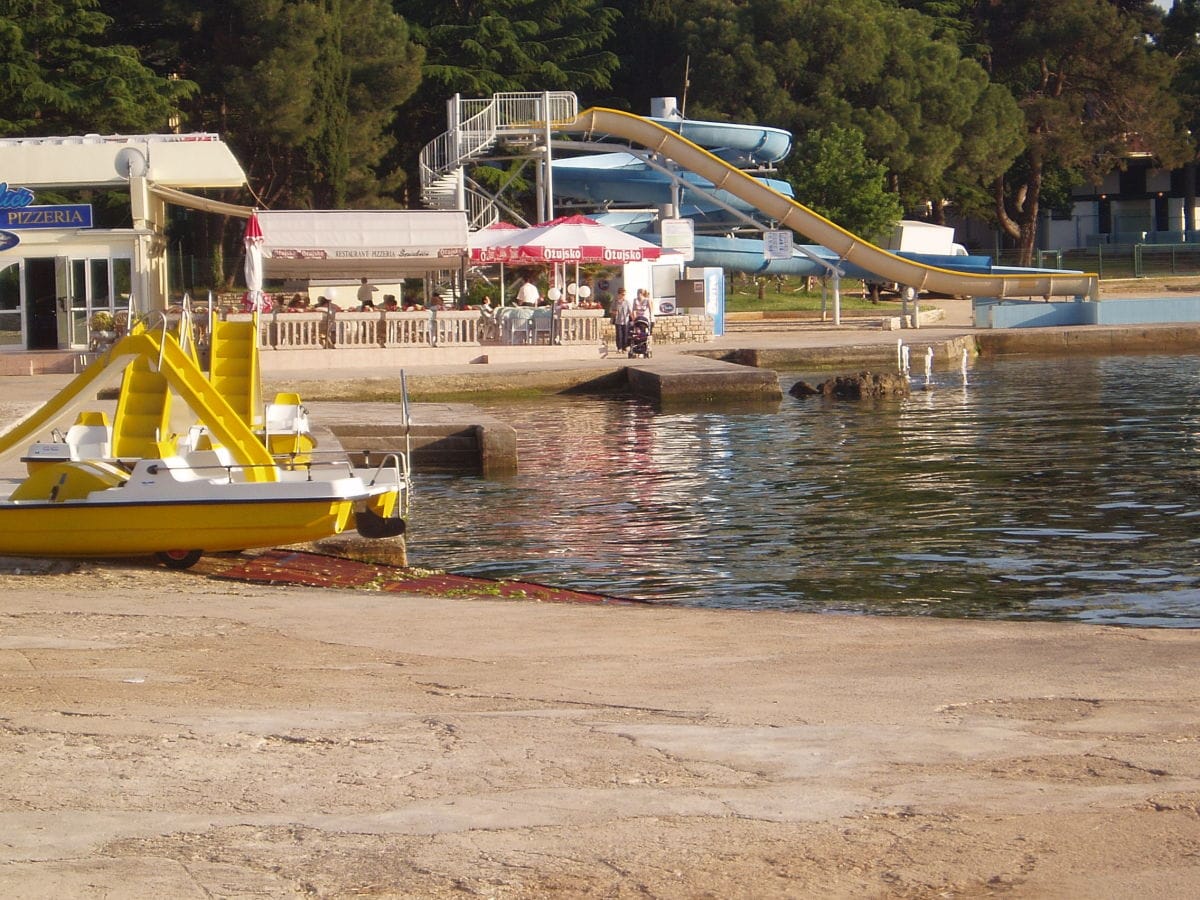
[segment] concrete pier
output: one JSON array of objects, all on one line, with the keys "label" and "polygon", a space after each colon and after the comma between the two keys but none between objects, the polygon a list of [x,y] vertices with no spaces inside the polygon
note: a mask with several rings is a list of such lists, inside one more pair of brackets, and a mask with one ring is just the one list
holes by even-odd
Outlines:
[{"label": "concrete pier", "polygon": [[625,373],[630,393],[666,405],[700,402],[778,402],[782,396],[777,373],[773,370],[698,356],[678,356],[658,360],[651,359],[626,366]]},{"label": "concrete pier", "polygon": [[[410,448],[414,471],[469,471],[493,478],[518,470],[516,435],[512,427],[464,402],[418,402],[410,404],[411,424],[405,425],[403,404],[393,401],[349,400],[333,398],[304,401],[315,419],[358,461]],[[548,393],[630,393],[662,405],[729,403],[778,403],[783,397],[775,371],[698,356],[672,355],[659,359],[639,360],[603,367],[565,368],[537,373],[538,391]],[[407,378],[410,393],[425,397],[435,392],[454,394],[480,389],[472,372],[453,377]],[[364,390],[393,396],[399,385],[387,378],[373,383],[360,380],[346,386],[349,396],[361,397]],[[302,397],[308,396],[306,384],[298,386]]]}]

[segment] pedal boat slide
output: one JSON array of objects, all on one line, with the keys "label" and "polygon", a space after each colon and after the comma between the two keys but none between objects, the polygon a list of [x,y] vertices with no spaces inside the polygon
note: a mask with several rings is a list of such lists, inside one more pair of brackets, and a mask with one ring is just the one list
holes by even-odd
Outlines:
[{"label": "pedal boat slide", "polygon": [[[258,391],[243,386],[258,379],[256,321],[213,323],[213,375],[205,376],[188,344],[164,327],[154,335],[140,328],[115,343],[48,402],[0,437],[0,466],[20,452],[28,473],[0,503],[0,556],[75,558],[155,555],[167,566],[186,569],[207,552],[233,551],[312,541],[354,528],[370,539],[397,536],[405,531],[410,485],[407,453],[389,454],[374,468],[355,468],[344,452],[320,453],[307,430],[307,416],[295,395],[280,395],[285,402],[256,411]],[[224,392],[217,387],[218,333],[241,328],[243,359],[235,366],[241,390]],[[122,375],[115,422],[109,427],[105,412],[82,411],[65,435],[52,425],[80,412],[119,371]],[[178,396],[196,420],[183,435],[166,435],[172,398]],[[291,411],[289,428],[270,430],[273,406]]]}]

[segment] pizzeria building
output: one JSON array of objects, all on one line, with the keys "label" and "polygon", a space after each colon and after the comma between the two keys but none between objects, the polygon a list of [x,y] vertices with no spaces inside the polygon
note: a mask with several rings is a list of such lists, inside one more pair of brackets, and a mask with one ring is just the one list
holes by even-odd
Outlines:
[{"label": "pizzeria building", "polygon": [[[35,352],[45,359],[57,352],[66,358],[89,347],[96,314],[164,310],[170,296],[166,207],[173,205],[245,219],[255,210],[203,196],[193,191],[243,188],[247,176],[229,147],[214,133],[176,134],[0,138],[0,373],[14,369],[4,358]],[[290,211],[262,213],[266,241],[264,267],[266,277],[303,280],[402,277],[459,269],[466,257],[467,233],[464,213],[423,211],[331,212]],[[90,191],[128,193],[129,227],[97,227],[91,203],[46,203],[43,197],[86,195]]]}]

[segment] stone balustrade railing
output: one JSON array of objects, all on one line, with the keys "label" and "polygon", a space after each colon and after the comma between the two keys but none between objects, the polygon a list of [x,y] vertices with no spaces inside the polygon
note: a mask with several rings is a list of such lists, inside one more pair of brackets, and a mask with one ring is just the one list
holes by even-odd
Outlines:
[{"label": "stone balustrade railing", "polygon": [[[553,315],[549,309],[528,310],[506,307],[496,311],[494,322],[486,321],[478,310],[399,312],[281,312],[260,315],[260,346],[281,350],[428,347],[466,346],[509,343],[514,344],[555,343],[567,345],[600,345],[607,320],[600,309],[569,309]],[[251,314],[229,313],[227,319],[248,320]]]}]

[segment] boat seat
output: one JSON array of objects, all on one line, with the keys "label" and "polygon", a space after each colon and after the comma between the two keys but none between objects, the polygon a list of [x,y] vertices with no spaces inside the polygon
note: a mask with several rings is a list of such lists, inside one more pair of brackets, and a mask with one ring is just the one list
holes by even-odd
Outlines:
[{"label": "boat seat", "polygon": [[295,393],[279,393],[273,402],[265,406],[264,425],[268,434],[298,434],[309,431],[307,410],[301,404],[299,395]]},{"label": "boat seat", "polygon": [[276,395],[274,402],[266,406],[264,417],[265,445],[274,456],[306,454],[315,447],[315,440],[311,437],[307,409],[301,404],[299,394],[283,392]]},{"label": "boat seat", "polygon": [[90,493],[117,487],[125,483],[129,475],[113,464],[98,460],[66,461],[40,468],[19,485],[10,496],[11,501],[26,501],[57,502],[86,499]]},{"label": "boat seat", "polygon": [[192,468],[200,477],[211,478],[216,478],[225,473],[229,474],[231,480],[244,480],[236,477],[241,474],[241,469],[235,464],[231,453],[224,446],[211,449],[188,452],[185,458],[186,464]]},{"label": "boat seat", "polygon": [[101,411],[86,411],[79,414],[75,423],[68,429],[65,438],[71,460],[107,459],[111,457],[111,429],[106,414]]}]

